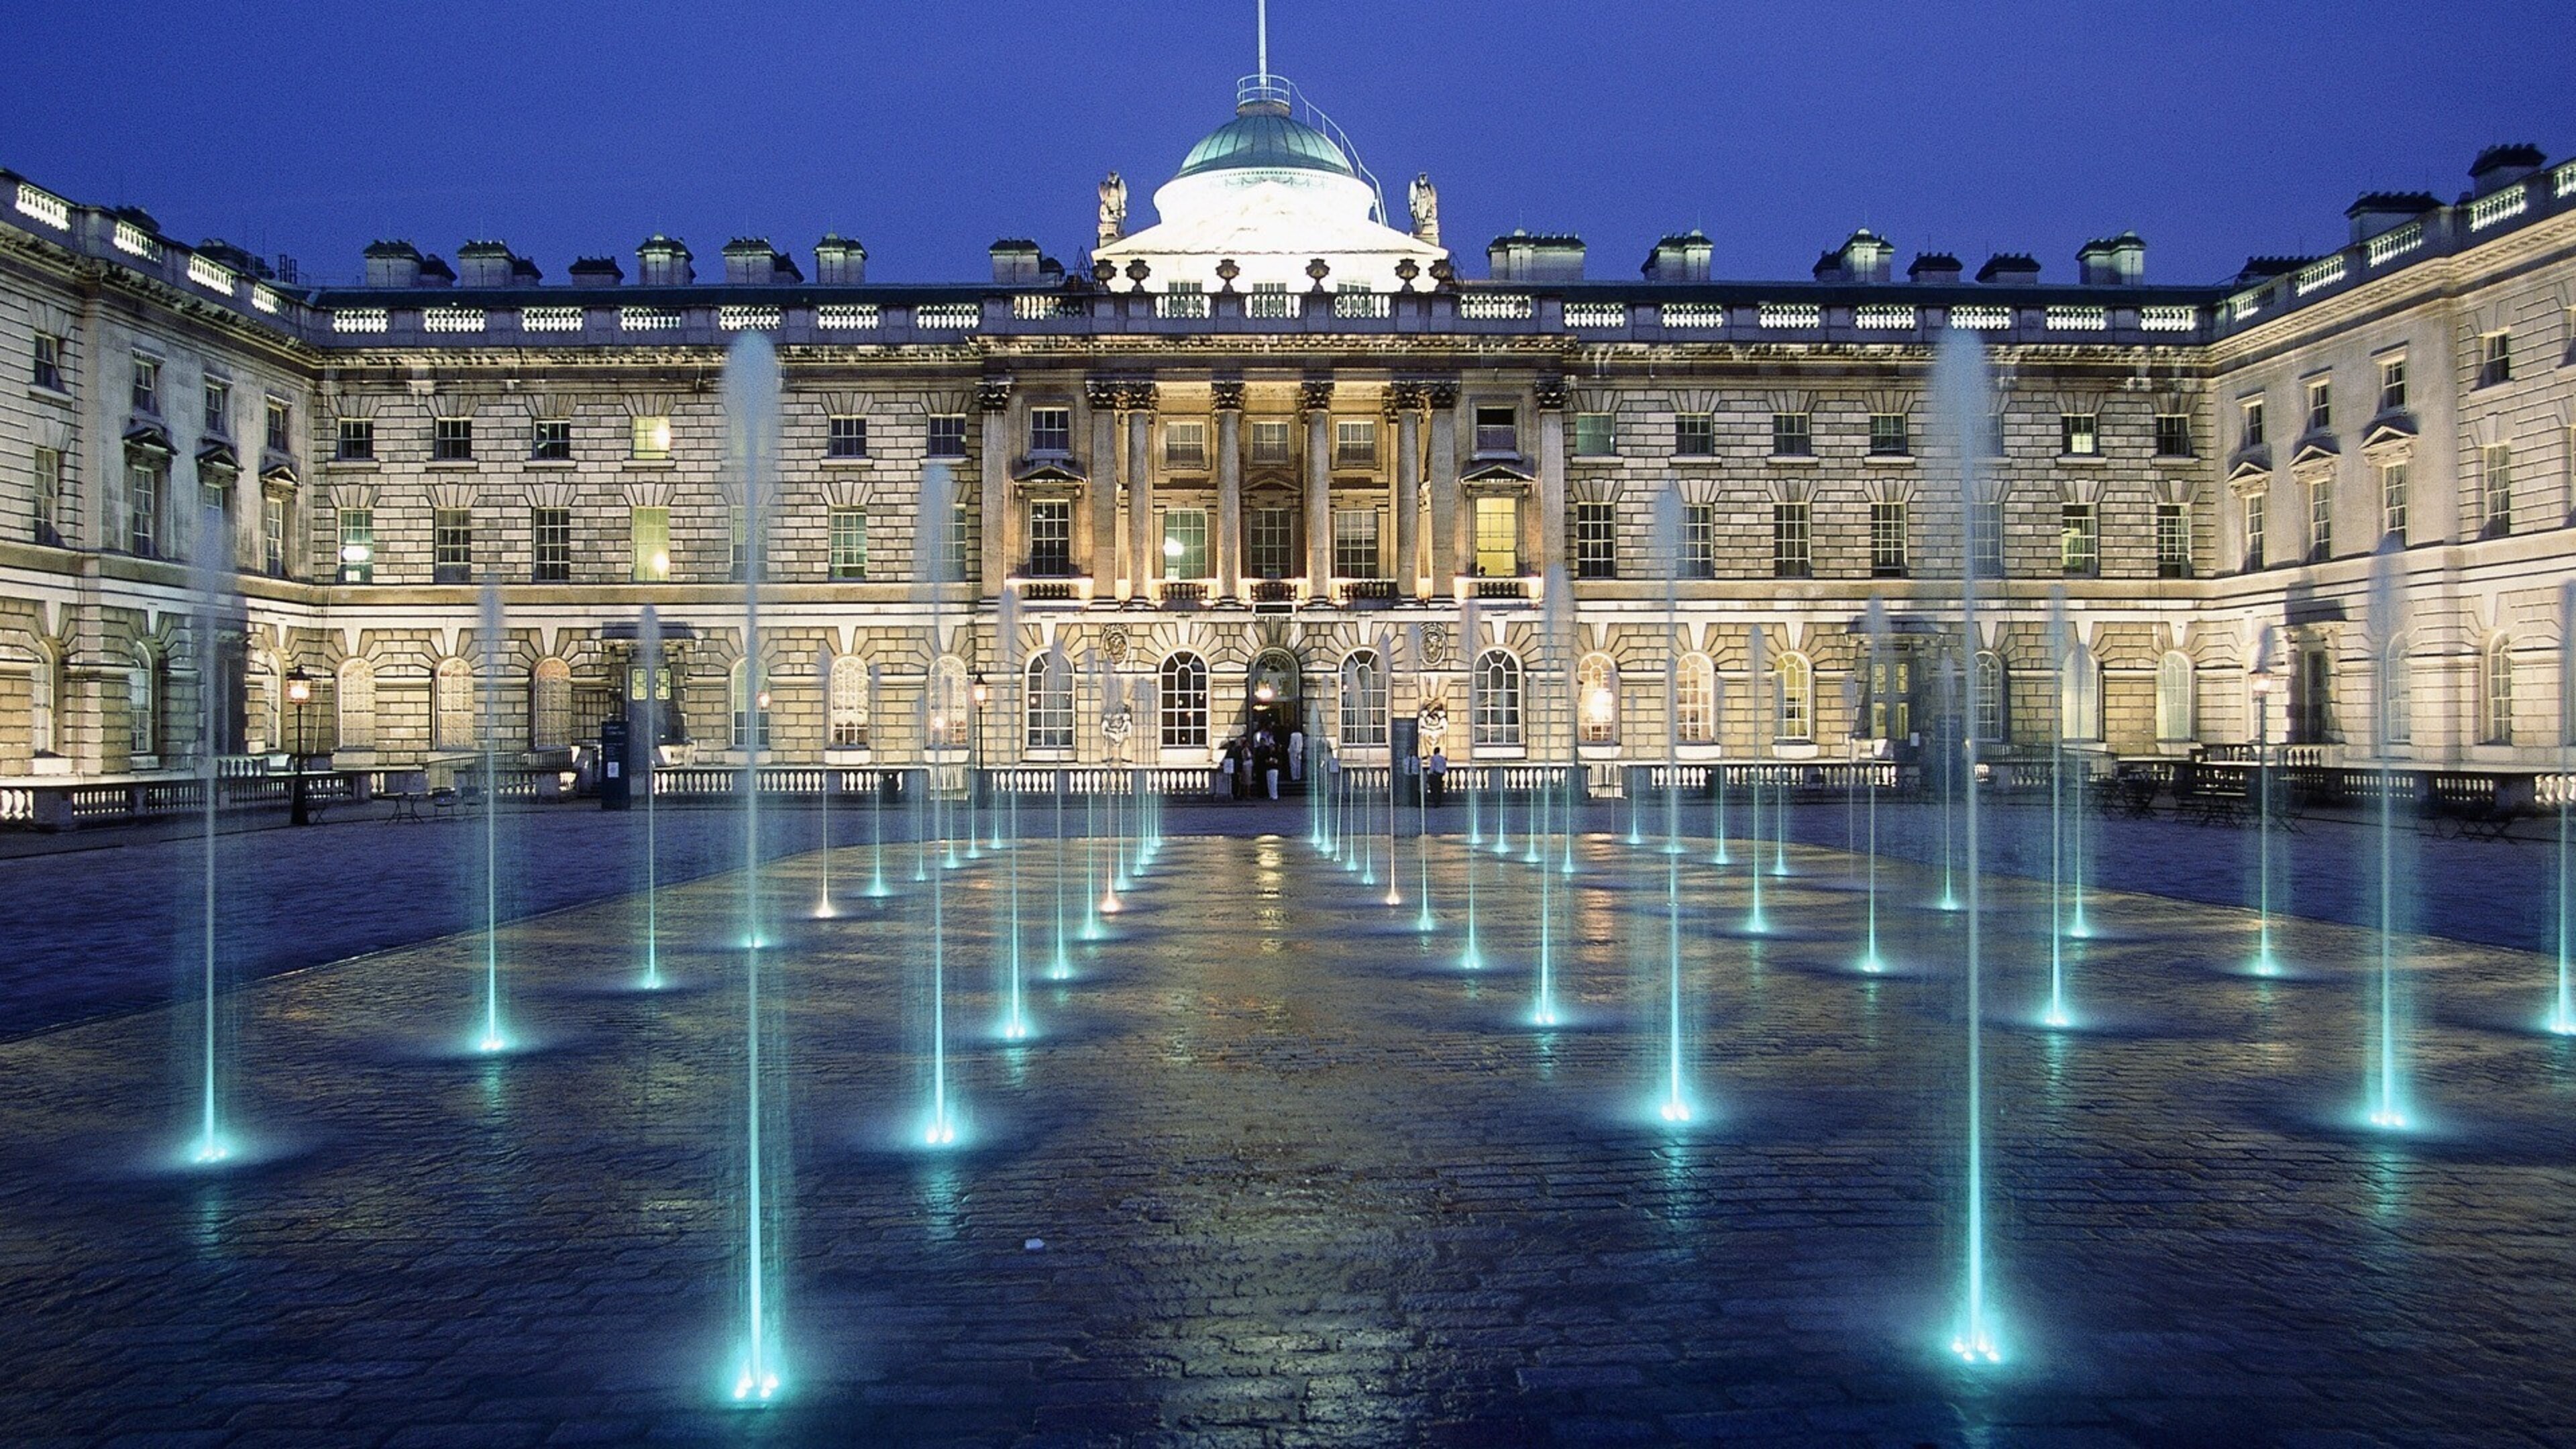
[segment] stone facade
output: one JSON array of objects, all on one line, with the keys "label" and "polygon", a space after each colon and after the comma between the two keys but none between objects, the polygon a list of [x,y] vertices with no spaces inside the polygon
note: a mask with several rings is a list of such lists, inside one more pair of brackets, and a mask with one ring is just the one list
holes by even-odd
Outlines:
[{"label": "stone facade", "polygon": [[[1858,236],[1809,283],[1714,283],[1656,258],[1643,281],[1461,281],[1437,268],[1266,295],[1025,268],[989,285],[804,284],[788,262],[685,283],[660,237],[638,253],[645,286],[590,268],[555,286],[483,243],[464,286],[405,246],[371,248],[369,287],[306,289],[263,278],[249,259],[0,174],[0,607],[0,777],[107,778],[181,768],[203,751],[335,750],[344,763],[403,766],[471,748],[489,686],[506,749],[560,750],[623,708],[642,609],[673,626],[676,717],[699,758],[738,759],[744,572],[759,578],[772,759],[832,758],[910,763],[929,753],[936,673],[988,682],[975,745],[985,763],[1108,759],[1108,695],[1154,707],[1123,757],[1199,766],[1245,718],[1255,677],[1289,681],[1309,730],[1335,741],[1351,655],[1393,656],[1392,712],[1446,703],[1453,760],[1566,759],[1582,712],[1595,762],[1664,758],[1669,661],[1710,662],[1713,728],[1681,731],[1683,757],[1837,758],[1877,749],[1845,683],[1868,673],[1859,619],[1878,598],[1911,665],[1901,719],[1989,718],[2001,750],[2045,748],[2061,716],[2086,749],[2146,756],[2253,737],[2251,670],[2265,657],[2288,685],[2263,730],[2343,756],[2516,769],[2553,764],[2564,734],[2559,593],[2576,561],[2576,166],[2498,147],[2461,200],[2364,198],[2349,247],[2203,287],[2151,286],[2087,253],[2085,281],[2043,285],[1998,258],[1980,283],[1933,257],[1896,282]],[[1977,433],[2003,534],[1974,666],[1955,647],[1966,532],[1957,450],[1930,401],[1935,351],[1953,330],[1982,337],[2000,413]],[[777,488],[743,563],[721,379],[730,344],[756,331],[775,343],[783,375]],[[1477,734],[1473,666],[1495,648],[1520,668],[1518,729]],[[1027,661],[1064,655],[1075,743],[1059,749],[1032,715]],[[2374,633],[2370,579],[2383,544],[2407,614],[2396,652]],[[2095,683],[2060,690],[2048,622],[2059,594]],[[1802,701],[1751,675],[1753,630],[1807,668]],[[830,658],[863,660],[872,687],[831,708]],[[486,580],[507,620],[493,681],[480,634]],[[2403,725],[2386,727],[2379,683],[2391,658],[2406,684]],[[2388,469],[2405,469],[2403,534],[2390,529]],[[1659,537],[1658,498],[1671,489],[1685,538]],[[1205,725],[1174,696],[1205,679]]]}]

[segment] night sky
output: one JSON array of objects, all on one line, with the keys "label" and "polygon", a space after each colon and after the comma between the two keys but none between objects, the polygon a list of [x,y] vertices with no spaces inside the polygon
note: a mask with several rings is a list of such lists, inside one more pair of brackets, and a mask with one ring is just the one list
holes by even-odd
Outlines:
[{"label": "night sky", "polygon": [[[1802,278],[1818,253],[1865,224],[1912,252],[2031,251],[2061,280],[2085,238],[2133,227],[2149,240],[2149,279],[2198,283],[2232,276],[2246,255],[2319,252],[2346,240],[2342,208],[2364,189],[2462,190],[2476,149],[2506,139],[2576,154],[2566,63],[2576,52],[2576,7],[2565,0],[2297,3],[1752,4],[1695,0],[1487,0],[1473,5],[1274,0],[1272,62],[1347,129],[1400,213],[1406,179],[1427,169],[1441,188],[1445,239],[1480,277],[1484,242],[1515,227],[1582,234],[1594,277],[1631,278],[1657,234],[1699,225],[1713,237],[1721,277]],[[811,243],[829,228],[864,240],[875,280],[978,280],[995,237],[1025,234],[1077,266],[1090,239],[1097,178],[1119,168],[1135,193],[1130,225],[1151,222],[1150,196],[1197,138],[1229,117],[1234,78],[1253,69],[1253,0],[1125,0],[1113,6],[905,0],[799,6],[666,3],[429,7],[357,2],[37,5],[4,0],[11,83],[0,91],[0,163],[81,201],[142,204],[182,240],[216,235],[300,259],[306,280],[352,280],[368,240],[399,236],[447,256],[467,237],[507,240],[559,282],[576,254],[630,252],[655,228],[684,237],[709,275],[728,237],[764,234],[811,266]]]}]

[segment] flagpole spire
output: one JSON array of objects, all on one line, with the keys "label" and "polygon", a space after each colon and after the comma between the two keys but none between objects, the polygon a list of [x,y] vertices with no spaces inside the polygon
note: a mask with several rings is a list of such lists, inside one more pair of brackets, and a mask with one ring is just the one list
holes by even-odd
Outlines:
[{"label": "flagpole spire", "polygon": [[1257,7],[1258,73],[1265,78],[1269,75],[1268,55],[1267,0],[1256,0]]}]

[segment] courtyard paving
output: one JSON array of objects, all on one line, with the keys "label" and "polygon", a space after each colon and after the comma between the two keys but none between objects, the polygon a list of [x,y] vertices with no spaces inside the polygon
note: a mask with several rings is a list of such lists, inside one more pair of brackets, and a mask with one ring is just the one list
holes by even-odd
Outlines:
[{"label": "courtyard paving", "polygon": [[[808,920],[821,862],[810,853],[774,865],[772,1085],[784,1095],[783,1400],[753,1412],[723,1404],[740,1318],[740,880],[716,874],[664,893],[666,991],[635,991],[641,910],[616,869],[625,836],[518,835],[509,874],[533,909],[499,941],[513,1054],[471,1053],[485,961],[479,936],[446,935],[271,974],[227,998],[227,1103],[243,1152],[221,1172],[182,1169],[201,1017],[169,997],[168,934],[33,940],[129,971],[126,987],[50,999],[63,1020],[0,1042],[0,1302],[0,1429],[18,1442],[399,1445],[635,1442],[1089,1444],[2546,1444],[2576,1437],[2576,1043],[2537,1030],[2553,963],[2536,954],[2426,936],[2400,942],[2402,1042],[2417,1127],[2389,1135],[2359,1125],[2376,1015],[2374,938],[2330,919],[2283,922],[2284,978],[2248,977],[2252,919],[2241,911],[2106,889],[2067,960],[2075,1030],[2033,1026],[2048,962],[2044,894],[1999,880],[1985,932],[1991,1255],[2006,1361],[1970,1370],[1946,1355],[1962,1264],[1962,918],[1926,909],[1933,872],[1890,865],[1880,900],[1888,974],[1856,972],[1866,873],[1811,845],[1765,891],[1772,932],[1748,934],[1746,872],[1666,859],[1593,836],[1573,884],[1547,882],[1566,1024],[1530,1027],[1542,879],[1530,865],[1440,842],[1430,857],[1437,930],[1415,932],[1420,863],[1406,857],[1401,906],[1311,850],[1292,808],[1171,814],[1222,833],[1173,837],[1101,940],[1072,946],[1073,980],[1030,985],[1031,1042],[996,1037],[1013,861],[1031,970],[1052,953],[1055,850],[1033,843],[942,877],[958,1145],[915,1148],[925,1100],[933,905],[897,862],[893,901],[851,899],[865,847],[837,852],[844,916]],[[454,929],[462,830],[388,826],[382,862],[336,825],[281,841],[264,878],[282,918],[354,908],[352,872],[415,871],[393,911],[414,931]],[[176,844],[0,864],[68,932],[191,880]],[[1690,1124],[1660,1122],[1667,925],[1679,921]],[[2455,848],[2489,851],[2483,889],[2540,890],[2542,851],[2435,842],[2410,867],[2447,891]],[[1459,968],[1470,869],[1486,970]],[[2109,831],[2097,856],[2111,880],[2149,848]],[[608,882],[570,905],[543,894],[558,876]],[[1793,833],[1840,832],[1830,812],[1806,811]],[[1077,916],[1085,848],[1063,854]],[[734,839],[709,816],[708,869]]]}]

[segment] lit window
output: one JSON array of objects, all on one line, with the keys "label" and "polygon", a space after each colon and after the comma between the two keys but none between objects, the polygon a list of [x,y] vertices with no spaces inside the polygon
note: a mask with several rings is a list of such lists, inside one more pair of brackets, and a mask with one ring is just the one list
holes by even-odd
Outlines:
[{"label": "lit window", "polygon": [[1615,513],[1614,505],[1608,502],[1586,501],[1575,504],[1575,535],[1577,576],[1586,579],[1608,579],[1617,577]]},{"label": "lit window", "polygon": [[1071,409],[1062,407],[1032,408],[1029,414],[1030,450],[1032,454],[1061,456],[1069,454],[1071,449]]},{"label": "lit window", "polygon": [[2383,465],[2379,471],[2383,537],[2402,545],[2406,542],[2410,493],[2410,465],[2402,461]]},{"label": "lit window", "polygon": [[465,461],[473,458],[473,420],[469,418],[439,418],[434,421],[432,457],[434,461]]},{"label": "lit window", "polygon": [[1576,414],[1574,434],[1574,454],[1578,457],[1604,457],[1616,455],[1615,415],[1604,412]]},{"label": "lit window", "polygon": [[1492,649],[1479,656],[1471,680],[1471,741],[1475,748],[1517,748],[1522,742],[1521,669],[1519,661],[1505,650]]},{"label": "lit window", "polygon": [[373,665],[364,658],[349,658],[338,669],[336,696],[336,746],[341,749],[366,750],[374,748],[376,740],[376,691]]},{"label": "lit window", "polygon": [[1986,578],[2002,578],[2006,572],[2005,521],[2003,502],[1998,498],[1978,500],[1968,511],[1968,521],[1972,535],[1971,560],[1974,574]]},{"label": "lit window", "polygon": [[1250,426],[1250,459],[1253,464],[1283,466],[1291,462],[1292,430],[1290,423],[1282,421],[1254,421]]},{"label": "lit window", "polygon": [[766,750],[772,748],[772,700],[765,668],[755,670],[749,659],[734,662],[728,677],[729,745],[736,751]]},{"label": "lit window", "polygon": [[539,583],[563,583],[571,581],[571,510],[561,507],[540,507],[532,510],[532,581]]},{"label": "lit window", "polygon": [[671,571],[669,510],[664,506],[630,508],[630,527],[631,580],[640,583],[658,583],[668,581]]},{"label": "lit window", "polygon": [[1776,502],[1773,506],[1773,556],[1775,577],[1803,578],[1812,576],[1812,559],[1809,505],[1798,502]]},{"label": "lit window", "polygon": [[2099,542],[2098,519],[2095,508],[2088,504],[2063,504],[2061,508],[2061,570],[2067,575],[2092,576],[2099,571]]},{"label": "lit window", "polygon": [[2332,556],[2332,487],[2329,479],[2321,477],[2310,482],[2308,490],[2309,504],[2310,560],[2324,560]]},{"label": "lit window", "polygon": [[671,455],[672,435],[670,420],[667,415],[635,415],[630,418],[630,433],[631,457],[638,460],[655,461],[668,459]]},{"label": "lit window", "polygon": [[2101,670],[2092,651],[2080,644],[2074,644],[2065,653],[2060,681],[2059,720],[2062,738],[2075,740],[2098,740],[2102,735]]},{"label": "lit window", "polygon": [[2189,513],[2186,505],[2175,503],[2156,504],[2155,518],[2158,577],[2176,579],[2192,577],[2192,556]]},{"label": "lit window", "polygon": [[470,508],[436,508],[432,515],[433,582],[447,584],[471,582],[472,525]]},{"label": "lit window", "polygon": [[1908,505],[1901,501],[1871,503],[1870,536],[1872,571],[1873,577],[1900,578],[1908,575]]},{"label": "lit window", "polygon": [[962,415],[934,415],[928,418],[927,433],[927,456],[935,458],[964,458],[967,454],[967,418]]},{"label": "lit window", "polygon": [[1615,744],[1619,737],[1619,678],[1615,663],[1608,655],[1595,653],[1584,657],[1577,666],[1576,695],[1580,741],[1585,744],[1601,745]]},{"label": "lit window", "polygon": [[337,579],[344,584],[366,584],[372,582],[373,545],[372,508],[352,507],[337,510]]},{"label": "lit window", "polygon": [[538,419],[533,422],[531,442],[531,460],[545,462],[569,462],[573,460],[572,443],[572,425],[570,419]]},{"label": "lit window", "polygon": [[2382,661],[2380,716],[2381,739],[2385,745],[2402,745],[2412,743],[2412,680],[2407,639],[2401,634],[2389,644]]},{"label": "lit window", "polygon": [[1897,457],[1910,455],[1910,418],[1904,413],[1877,413],[1870,417],[1869,453],[1874,456]]},{"label": "lit window", "polygon": [[1194,580],[1205,578],[1210,573],[1208,553],[1208,515],[1204,509],[1173,508],[1165,511],[1163,523],[1163,575],[1168,578]]},{"label": "lit window", "polygon": [[2267,520],[2267,499],[2265,494],[2259,492],[2247,495],[2243,501],[2245,538],[2244,568],[2248,571],[2261,569],[2265,563]]},{"label": "lit window", "polygon": [[1785,741],[1803,741],[1813,738],[1813,668],[1803,654],[1786,652],[1777,656],[1772,672],[1775,738]]},{"label": "lit window", "polygon": [[1800,457],[1812,455],[1813,447],[1811,415],[1803,412],[1774,412],[1772,419],[1772,455],[1783,457]]},{"label": "lit window", "polygon": [[934,666],[925,722],[928,747],[934,750],[963,750],[969,738],[968,706],[970,698],[967,672],[963,661],[953,656],[942,656]]},{"label": "lit window", "polygon": [[1483,577],[1507,577],[1519,574],[1518,500],[1511,497],[1484,496],[1473,499],[1473,536],[1476,574]]},{"label": "lit window", "polygon": [[337,420],[335,458],[344,461],[373,461],[375,457],[374,425],[372,419],[343,417]]},{"label": "lit window", "polygon": [[1157,671],[1157,700],[1161,746],[1166,749],[1199,749],[1207,746],[1209,722],[1208,672],[1205,663],[1195,654],[1180,652],[1165,657]]},{"label": "lit window", "polygon": [[1362,648],[1347,655],[1340,668],[1339,739],[1343,747],[1384,747],[1388,742],[1389,699],[1386,672],[1376,652]]},{"label": "lit window", "polygon": [[1675,694],[1676,738],[1682,744],[1708,744],[1715,740],[1715,677],[1713,661],[1705,654],[1693,653],[1684,656],[1676,662]]},{"label": "lit window", "polygon": [[2061,453],[2068,456],[2098,456],[2101,452],[2097,413],[2066,413],[2061,415]]},{"label": "lit window", "polygon": [[868,453],[868,423],[863,416],[831,416],[828,421],[827,456],[836,459],[853,459],[866,457]]},{"label": "lit window", "polygon": [[867,544],[866,511],[860,507],[834,507],[829,512],[829,578],[835,581],[858,581],[867,578]]},{"label": "lit window", "polygon": [[1674,451],[1677,456],[1705,457],[1715,454],[1715,421],[1713,413],[1684,413],[1676,416]]},{"label": "lit window", "polygon": [[1205,423],[1198,420],[1176,420],[1165,425],[1165,463],[1170,468],[1194,470],[1206,468]]}]

